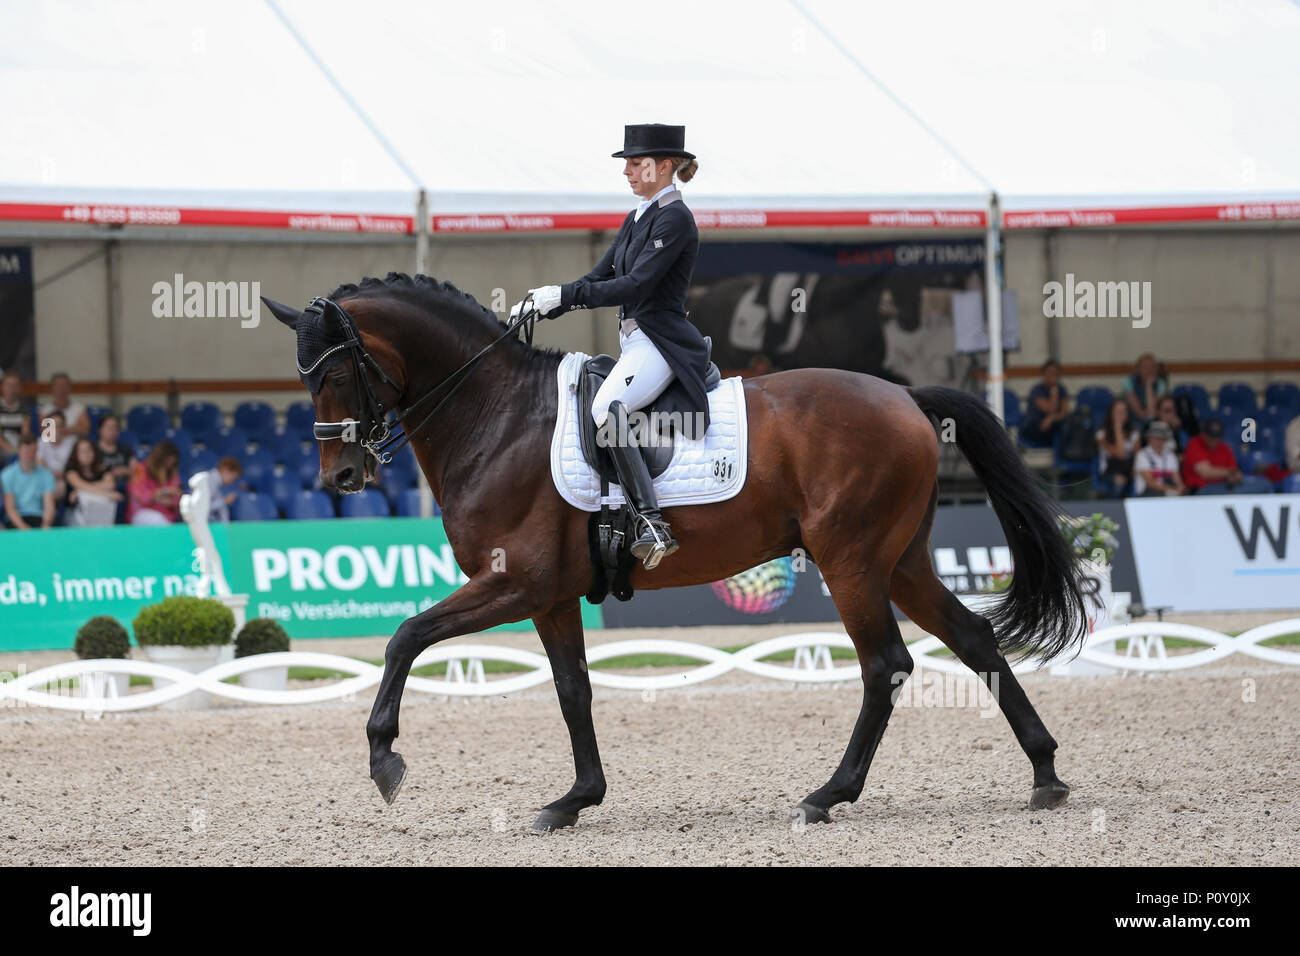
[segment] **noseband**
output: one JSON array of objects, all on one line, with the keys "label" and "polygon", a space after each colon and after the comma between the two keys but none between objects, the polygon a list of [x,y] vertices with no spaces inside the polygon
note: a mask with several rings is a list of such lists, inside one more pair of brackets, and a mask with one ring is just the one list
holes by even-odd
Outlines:
[{"label": "noseband", "polygon": [[[525,341],[531,345],[537,313],[529,293],[518,316],[501,334],[467,362],[405,408],[395,410],[392,420],[376,395],[367,370],[371,371],[400,398],[405,390],[392,380],[365,348],[355,321],[350,314],[334,301],[324,297],[316,297],[304,312],[322,318],[333,309],[345,334],[345,340],[323,351],[307,369],[297,365],[300,376],[304,378],[317,372],[332,356],[346,350],[351,361],[358,386],[358,404],[366,420],[359,422],[348,419],[336,422],[313,422],[313,436],[317,441],[345,440],[350,428],[357,427],[363,436],[358,440],[363,449],[381,465],[390,463],[394,453],[409,442],[434,416],[455,393],[484,358],[503,341],[523,327]],[[413,428],[405,428],[405,418],[442,392],[442,397]],[[393,426],[401,426],[401,432],[393,432]]]}]

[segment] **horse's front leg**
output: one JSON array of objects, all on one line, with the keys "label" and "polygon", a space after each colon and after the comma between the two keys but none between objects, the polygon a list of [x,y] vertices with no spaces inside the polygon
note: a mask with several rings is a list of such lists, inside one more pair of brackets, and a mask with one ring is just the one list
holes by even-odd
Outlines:
[{"label": "horse's front leg", "polygon": [[533,830],[548,831],[575,825],[580,810],[601,803],[606,791],[606,785],[597,745],[591,713],[592,694],[585,654],[583,629],[579,602],[573,601],[533,618],[549,659],[562,712],[571,738],[576,776],[575,782],[567,794],[545,807],[533,825]]},{"label": "horse's front leg", "polygon": [[390,749],[399,732],[398,719],[402,692],[414,660],[426,648],[439,641],[526,618],[537,608],[533,597],[517,583],[499,572],[477,576],[433,607],[403,622],[387,645],[384,672],[367,727],[370,749],[370,772],[384,799],[391,805],[406,778],[406,765],[400,754]]}]

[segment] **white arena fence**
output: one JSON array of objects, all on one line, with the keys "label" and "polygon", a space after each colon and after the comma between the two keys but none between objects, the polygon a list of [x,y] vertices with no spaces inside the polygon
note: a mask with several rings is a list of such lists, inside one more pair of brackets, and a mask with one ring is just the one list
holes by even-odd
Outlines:
[{"label": "white arena fence", "polygon": [[[235,659],[194,674],[160,663],[138,660],[78,660],[50,666],[0,683],[0,707],[26,706],[88,712],[117,712],[148,709],[198,691],[251,704],[307,704],[354,698],[380,683],[382,668],[357,659],[325,653],[289,651]],[[768,639],[733,653],[690,642],[649,639],[617,641],[588,648],[589,665],[630,655],[666,654],[702,661],[702,665],[673,674],[624,674],[590,668],[590,682],[597,687],[644,692],[690,687],[734,671],[799,685],[857,681],[861,672],[856,662],[836,665],[830,649],[854,646],[845,633],[809,632]],[[1056,674],[1179,671],[1214,663],[1236,653],[1277,664],[1300,666],[1300,652],[1261,646],[1260,641],[1300,631],[1300,617],[1255,627],[1234,637],[1207,628],[1168,622],[1126,623],[1091,633],[1078,657],[1046,664]],[[547,657],[531,651],[490,645],[462,644],[427,649],[416,659],[414,667],[447,662],[445,678],[410,677],[405,687],[410,691],[446,697],[504,696],[551,682],[552,675]],[[285,667],[321,668],[354,676],[316,686],[271,691],[224,682],[228,679],[257,670]],[[955,658],[932,656],[944,647],[937,637],[927,636],[908,645],[919,669],[969,676],[971,672]],[[146,691],[118,696],[112,674],[136,675],[167,683]],[[484,661],[510,662],[529,669],[489,680],[485,674]],[[1207,644],[1205,648],[1168,655],[1162,641],[1168,636]],[[762,658],[792,650],[796,652],[792,664],[766,662]],[[1037,670],[1042,664],[1024,661],[1013,666],[1015,673]],[[1116,640],[1128,640],[1125,654],[1116,653]]]}]

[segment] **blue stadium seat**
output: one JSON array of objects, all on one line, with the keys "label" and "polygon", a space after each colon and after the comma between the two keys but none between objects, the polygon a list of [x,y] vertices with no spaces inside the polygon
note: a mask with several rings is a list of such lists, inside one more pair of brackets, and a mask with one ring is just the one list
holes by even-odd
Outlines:
[{"label": "blue stadium seat", "polygon": [[1270,403],[1259,412],[1258,419],[1260,425],[1285,429],[1290,420],[1298,414],[1297,410],[1293,409],[1288,406]]},{"label": "blue stadium seat", "polygon": [[286,430],[297,434],[304,440],[313,440],[312,430],[316,415],[313,403],[301,401],[291,404],[286,411]]},{"label": "blue stadium seat", "polygon": [[264,402],[250,401],[241,403],[234,410],[233,424],[244,431],[251,440],[261,443],[267,441],[274,435],[276,427],[276,419],[274,411],[270,405]]},{"label": "blue stadium seat", "polygon": [[1213,412],[1211,417],[1218,418],[1223,425],[1225,434],[1230,440],[1239,440],[1243,427],[1242,422],[1246,419],[1255,419],[1257,428],[1260,423],[1257,417],[1258,413],[1256,409],[1225,405],[1221,405]]},{"label": "blue stadium seat", "polygon": [[1253,474],[1264,471],[1271,465],[1280,465],[1281,459],[1277,452],[1270,447],[1265,446],[1262,441],[1253,446],[1243,446],[1246,450],[1237,452],[1238,468],[1245,474]]},{"label": "blue stadium seat", "polygon": [[1271,425],[1261,425],[1256,432],[1256,445],[1258,449],[1265,450],[1275,455],[1280,459],[1285,458],[1285,429]]},{"label": "blue stadium seat", "polygon": [[1211,405],[1208,392],[1202,385],[1194,383],[1185,383],[1174,387],[1171,394],[1176,397],[1185,394],[1197,412],[1198,418],[1202,421],[1211,414]]},{"label": "blue stadium seat", "polygon": [[1300,493],[1300,472],[1293,472],[1287,476],[1282,486],[1282,490],[1287,493]]},{"label": "blue stadium seat", "polygon": [[313,446],[300,447],[296,454],[289,456],[290,460],[283,462],[287,472],[298,480],[301,487],[306,488],[314,488],[319,480],[320,459],[318,450]]},{"label": "blue stadium seat", "polygon": [[1279,406],[1300,410],[1300,385],[1289,382],[1276,382],[1268,385],[1265,390],[1264,397],[1264,405]]},{"label": "blue stadium seat", "polygon": [[213,433],[209,433],[206,437],[207,448],[221,457],[229,456],[240,457],[246,452],[249,441],[247,434],[241,429],[237,427],[224,427]]},{"label": "blue stadium seat", "polygon": [[124,428],[119,432],[119,444],[130,448],[134,450],[138,448],[141,443],[139,437],[133,432]]},{"label": "blue stadium seat", "polygon": [[1111,390],[1103,386],[1094,385],[1081,388],[1075,397],[1075,407],[1087,406],[1091,414],[1094,429],[1100,428],[1104,420],[1106,411],[1114,400],[1115,397]]},{"label": "blue stadium seat", "polygon": [[280,512],[287,512],[289,500],[303,490],[296,474],[289,472],[282,472],[277,474],[273,474],[262,489],[262,494],[270,494]]},{"label": "blue stadium seat", "polygon": [[275,501],[269,495],[248,491],[240,494],[236,499],[231,510],[231,519],[237,521],[263,521],[276,520],[279,516]]},{"label": "blue stadium seat", "polygon": [[365,518],[388,517],[391,513],[389,503],[382,493],[375,490],[366,489],[360,492],[341,496],[340,503],[340,512],[343,518]]},{"label": "blue stadium seat", "polygon": [[297,520],[324,519],[336,517],[333,503],[328,495],[321,491],[304,489],[293,495],[288,501],[286,511],[289,518]]},{"label": "blue stadium seat", "polygon": [[182,457],[180,470],[183,483],[187,485],[190,478],[201,471],[209,471],[216,467],[218,458],[215,453],[205,449],[195,448],[188,455]]},{"label": "blue stadium seat", "polygon": [[189,454],[193,447],[193,440],[190,434],[185,429],[180,429],[168,428],[163,437],[176,445],[183,459]]},{"label": "blue stadium seat", "polygon": [[1003,416],[1005,425],[1009,428],[1018,428],[1023,420],[1023,412],[1020,398],[1008,387],[1003,394],[1003,403],[1004,407]]},{"label": "blue stadium seat", "polygon": [[[420,517],[420,488],[408,488],[398,493],[394,509],[395,514],[404,517]],[[441,512],[436,500],[433,503],[433,516],[440,516]]]},{"label": "blue stadium seat", "polygon": [[420,493],[418,488],[411,488],[400,492],[394,504],[394,509],[396,514],[403,517],[418,517],[420,513]]},{"label": "blue stadium seat", "polygon": [[390,463],[380,467],[380,477],[382,486],[386,492],[395,492],[417,485],[419,478],[419,465],[413,453],[407,445],[398,451]]},{"label": "blue stadium seat", "polygon": [[206,434],[219,430],[223,425],[221,409],[211,402],[190,402],[181,408],[181,427],[194,434]]},{"label": "blue stadium seat", "polygon": [[259,446],[271,453],[276,463],[287,466],[297,461],[300,456],[303,443],[301,436],[287,429],[280,428],[273,434],[262,441]]},{"label": "blue stadium seat", "polygon": [[154,405],[142,405],[132,408],[127,414],[126,424],[128,428],[139,437],[140,441],[151,445],[162,439],[170,425],[169,416],[164,408]]},{"label": "blue stadium seat", "polygon": [[243,467],[243,479],[249,488],[256,491],[262,491],[274,475],[275,469],[275,462],[272,455],[264,449],[259,448],[255,450],[244,450],[242,454],[237,455]]},{"label": "blue stadium seat", "polygon": [[1227,405],[1237,411],[1246,411],[1255,410],[1258,406],[1257,398],[1253,389],[1249,384],[1241,382],[1230,382],[1222,385],[1219,389],[1217,407],[1222,408]]},{"label": "blue stadium seat", "polygon": [[90,420],[91,426],[90,438],[97,439],[99,426],[104,416],[111,413],[111,408],[105,405],[95,404],[86,406],[87,414]]}]

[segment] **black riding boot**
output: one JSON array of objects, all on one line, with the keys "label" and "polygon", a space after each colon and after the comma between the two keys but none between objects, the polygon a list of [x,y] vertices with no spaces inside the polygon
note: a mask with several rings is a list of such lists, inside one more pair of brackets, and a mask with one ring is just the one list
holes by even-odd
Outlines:
[{"label": "black riding boot", "polygon": [[635,527],[639,534],[631,548],[632,554],[642,561],[647,570],[653,570],[663,559],[678,550],[678,546],[660,512],[649,471],[641,450],[629,440],[628,412],[624,403],[617,401],[610,404],[609,414],[616,438],[608,447],[625,497],[637,516]]}]

